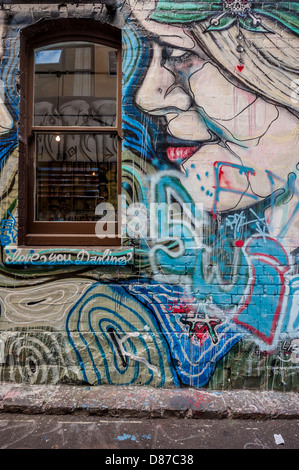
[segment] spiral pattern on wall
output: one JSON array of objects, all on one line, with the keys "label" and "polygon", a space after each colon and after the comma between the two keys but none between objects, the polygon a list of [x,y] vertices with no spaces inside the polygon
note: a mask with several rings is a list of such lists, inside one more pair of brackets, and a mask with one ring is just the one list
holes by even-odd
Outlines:
[{"label": "spiral pattern on wall", "polygon": [[10,381],[19,383],[40,384],[50,383],[55,384],[72,382],[70,380],[81,381],[75,367],[74,358],[72,358],[72,351],[68,348],[68,344],[63,336],[57,332],[51,332],[33,328],[31,329],[16,331],[8,331],[0,333],[0,340],[2,345],[1,372],[1,380]]},{"label": "spiral pattern on wall", "polygon": [[161,386],[168,382],[173,383],[173,378],[168,365],[169,361],[166,344],[163,335],[158,331],[155,319],[138,301],[129,297],[124,287],[118,285],[111,287],[101,284],[95,284],[86,292],[69,313],[66,326],[70,342],[74,349],[85,381],[91,384],[118,384],[127,385],[131,384]]}]

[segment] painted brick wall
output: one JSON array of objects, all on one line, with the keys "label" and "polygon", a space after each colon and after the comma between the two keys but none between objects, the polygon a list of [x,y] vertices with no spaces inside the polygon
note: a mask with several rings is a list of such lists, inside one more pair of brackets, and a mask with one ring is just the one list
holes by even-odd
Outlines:
[{"label": "painted brick wall", "polygon": [[[1,380],[34,383],[134,384],[162,387],[185,386],[227,389],[298,390],[299,345],[298,202],[298,141],[299,81],[298,2],[261,2],[211,1],[204,2],[138,1],[129,0],[107,6],[85,2],[77,4],[5,4],[0,13],[0,23],[2,35],[0,75],[1,118],[0,139],[1,174],[0,355]],[[122,260],[112,266],[100,252],[101,262],[83,264],[66,255],[65,247],[46,250],[18,247],[18,170],[19,74],[19,39],[21,29],[40,21],[58,18],[89,18],[101,24],[107,22],[122,29],[123,63],[122,115],[123,123],[122,163],[123,247],[114,254]]]}]

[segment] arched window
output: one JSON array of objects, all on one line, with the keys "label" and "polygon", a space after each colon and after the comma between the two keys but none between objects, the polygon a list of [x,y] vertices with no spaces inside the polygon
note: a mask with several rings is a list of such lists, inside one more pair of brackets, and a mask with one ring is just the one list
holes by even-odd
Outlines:
[{"label": "arched window", "polygon": [[[19,195],[19,243],[25,245],[59,245],[63,246],[120,245],[117,217],[120,217],[118,203],[121,185],[121,35],[117,28],[92,20],[70,19],[61,19],[43,22],[24,29],[21,34],[21,46],[20,55],[21,79]],[[108,223],[109,227],[100,237],[95,235],[96,222],[99,218],[95,207],[104,202],[113,207],[115,215]]]}]

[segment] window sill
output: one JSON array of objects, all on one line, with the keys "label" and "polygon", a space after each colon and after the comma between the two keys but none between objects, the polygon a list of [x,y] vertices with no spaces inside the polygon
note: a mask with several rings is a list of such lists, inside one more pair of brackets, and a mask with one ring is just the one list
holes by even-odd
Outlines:
[{"label": "window sill", "polygon": [[29,247],[5,246],[3,252],[3,262],[7,265],[34,265],[39,266],[43,265],[48,266],[125,266],[134,264],[134,247],[121,246],[93,247]]}]

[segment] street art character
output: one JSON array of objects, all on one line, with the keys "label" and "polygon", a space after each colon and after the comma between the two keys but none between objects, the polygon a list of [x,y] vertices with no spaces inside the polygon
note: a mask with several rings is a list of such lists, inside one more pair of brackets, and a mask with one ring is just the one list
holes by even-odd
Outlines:
[{"label": "street art character", "polygon": [[[263,351],[276,349],[282,331],[292,331],[291,335],[298,336],[298,331],[285,325],[294,309],[288,294],[295,284],[298,223],[298,112],[299,102],[294,93],[298,71],[298,47],[291,46],[298,38],[298,3],[294,2],[288,11],[278,4],[275,11],[255,7],[249,2],[213,2],[213,10],[207,8],[208,2],[131,1],[132,35],[145,38],[140,47],[144,56],[144,73],[137,76],[134,103],[144,129],[140,147],[132,138],[132,128],[138,136],[137,123],[133,124],[127,135],[127,148],[149,160],[143,181],[148,184],[152,202],[169,204],[172,199],[188,204],[202,204],[204,211],[199,215],[194,213],[192,223],[183,227],[179,235],[174,226],[173,251],[170,238],[147,239],[150,260],[156,282],[173,291],[168,283],[181,284],[180,292],[163,312],[161,299],[156,313],[171,349],[179,376],[184,383],[200,386],[205,385],[213,373],[216,363],[242,338],[253,339]],[[142,163],[136,162],[135,171],[142,180]],[[194,228],[199,220],[199,238]],[[147,145],[147,155],[139,149]]]},{"label": "street art character", "polygon": [[[265,12],[260,21],[263,29],[243,28],[236,13],[227,13],[225,26],[219,29],[211,27],[217,15],[207,12],[199,15],[200,11],[207,8],[207,2],[164,2],[132,2],[132,8],[140,28],[145,31],[152,45],[152,54],[147,69],[136,94],[136,105],[147,115],[163,121],[164,147],[166,158],[185,174],[187,187],[193,200],[202,202],[206,210],[216,213],[246,208],[266,199],[272,194],[274,198],[283,193],[290,199],[298,187],[297,182],[298,166],[298,116],[299,99],[294,99],[294,84],[298,74],[298,48],[290,46],[297,38],[295,27],[295,4],[293,21],[287,28]],[[277,234],[280,220],[271,212],[270,229]],[[291,212],[292,222],[288,228],[298,230],[298,216]],[[296,212],[298,199],[296,195],[288,206]],[[290,53],[285,55],[285,48],[289,46]],[[237,2],[247,4],[248,12],[250,2]],[[235,2],[218,2],[227,5]]]}]

